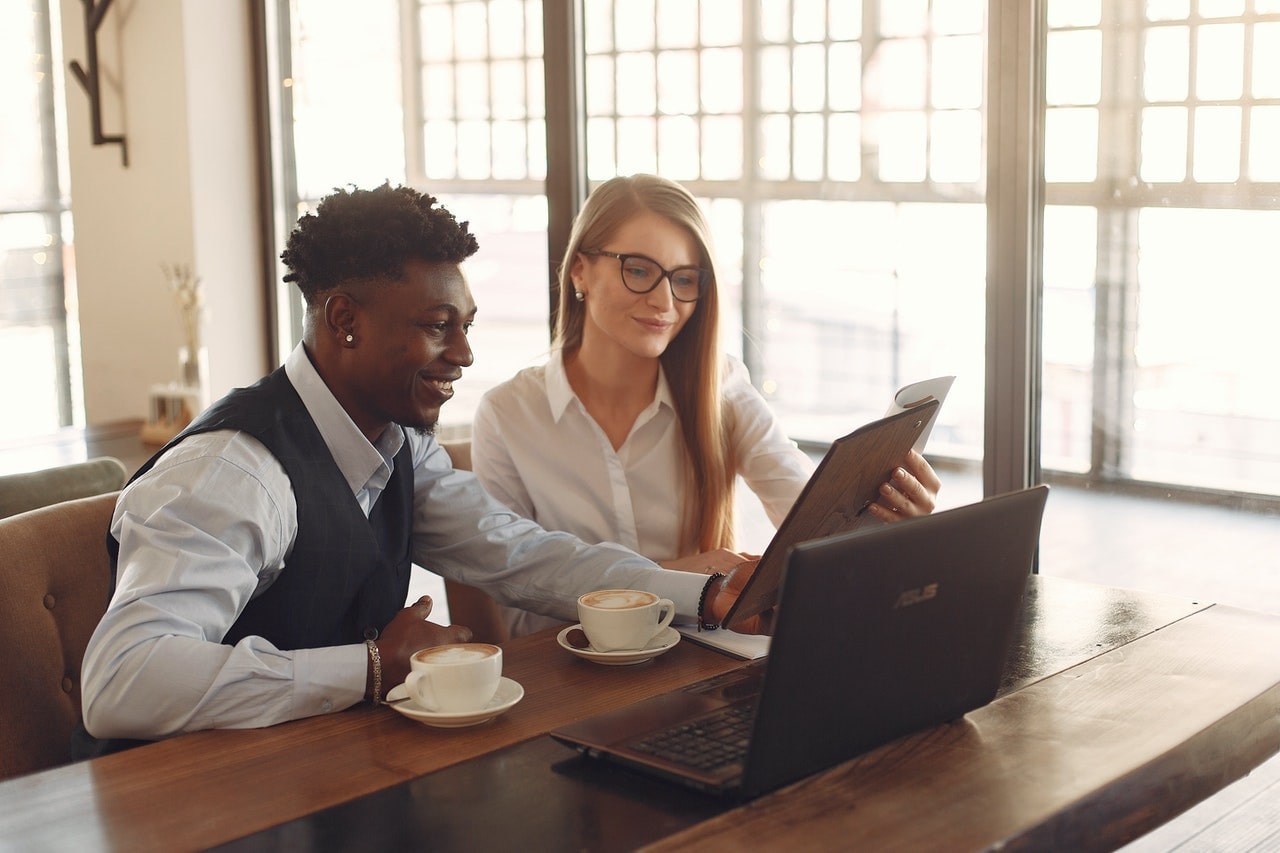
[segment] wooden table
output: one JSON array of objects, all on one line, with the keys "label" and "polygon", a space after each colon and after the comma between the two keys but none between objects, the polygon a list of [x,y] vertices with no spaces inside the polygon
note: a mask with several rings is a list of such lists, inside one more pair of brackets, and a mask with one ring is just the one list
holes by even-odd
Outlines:
[{"label": "wooden table", "polygon": [[421,726],[386,708],[362,708],[260,730],[204,732],[0,783],[0,847],[19,849],[378,849],[502,849],[534,845],[554,849],[729,849],[894,847],[1110,849],[1142,834],[1250,771],[1280,747],[1280,619],[1207,604],[1033,577],[1019,643],[999,699],[956,722],[919,732],[741,807],[582,759],[544,735],[556,725],[739,666],[740,662],[688,642],[640,667],[601,667],[572,657],[557,646],[550,631],[506,645],[504,673],[526,687],[524,701],[494,722],[471,729],[439,730]]}]

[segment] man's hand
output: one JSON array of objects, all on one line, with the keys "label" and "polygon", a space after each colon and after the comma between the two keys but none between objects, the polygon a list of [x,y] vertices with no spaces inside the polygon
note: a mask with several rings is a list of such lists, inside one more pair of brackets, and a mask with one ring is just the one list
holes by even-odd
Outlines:
[{"label": "man's hand", "polygon": [[[393,687],[403,682],[410,670],[409,658],[414,652],[427,647],[452,643],[470,642],[473,633],[468,627],[457,625],[443,626],[427,621],[433,606],[431,597],[424,595],[413,605],[400,610],[385,627],[376,642],[381,660],[383,697]],[[370,662],[366,696],[372,694],[372,663]]]},{"label": "man's hand", "polygon": [[936,506],[936,497],[942,482],[925,458],[912,449],[901,466],[895,469],[889,481],[881,485],[879,499],[868,508],[872,515],[882,521],[893,522],[906,518],[930,514]]},{"label": "man's hand", "polygon": [[[706,622],[720,624],[732,605],[738,598],[758,563],[758,558],[742,562],[729,571],[725,577],[712,585],[708,591],[703,615]],[[732,626],[735,632],[746,634],[771,634],[773,612],[771,608]]]}]

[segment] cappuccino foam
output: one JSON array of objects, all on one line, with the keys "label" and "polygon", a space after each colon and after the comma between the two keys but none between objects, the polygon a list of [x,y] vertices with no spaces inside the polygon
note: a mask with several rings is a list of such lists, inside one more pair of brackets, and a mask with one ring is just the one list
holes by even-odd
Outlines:
[{"label": "cappuccino foam", "polygon": [[635,590],[603,590],[585,594],[580,600],[586,606],[595,608],[617,610],[648,606],[658,600],[657,596],[651,593]]},{"label": "cappuccino foam", "polygon": [[492,656],[496,651],[495,647],[485,644],[459,644],[425,649],[415,653],[413,658],[422,663],[441,664],[457,664],[481,660]]}]

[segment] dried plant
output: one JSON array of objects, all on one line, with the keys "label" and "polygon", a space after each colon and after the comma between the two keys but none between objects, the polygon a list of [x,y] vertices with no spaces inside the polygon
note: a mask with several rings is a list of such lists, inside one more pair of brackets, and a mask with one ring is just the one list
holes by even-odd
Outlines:
[{"label": "dried plant", "polygon": [[203,311],[203,296],[199,277],[194,274],[190,266],[177,264],[168,265],[161,264],[162,270],[176,299],[183,331],[184,341],[191,358],[195,358],[201,344],[201,322]]}]

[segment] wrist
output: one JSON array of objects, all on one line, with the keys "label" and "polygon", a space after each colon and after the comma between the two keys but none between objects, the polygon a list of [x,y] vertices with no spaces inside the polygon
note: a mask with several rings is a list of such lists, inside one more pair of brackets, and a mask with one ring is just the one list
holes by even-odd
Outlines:
[{"label": "wrist", "polygon": [[719,619],[715,614],[714,604],[720,590],[725,574],[720,572],[715,572],[709,575],[700,595],[697,614],[698,626],[699,631],[717,630],[720,626]]},{"label": "wrist", "polygon": [[368,656],[367,683],[366,694],[374,705],[381,704],[383,692],[382,665],[380,650],[372,639],[365,640]]}]

